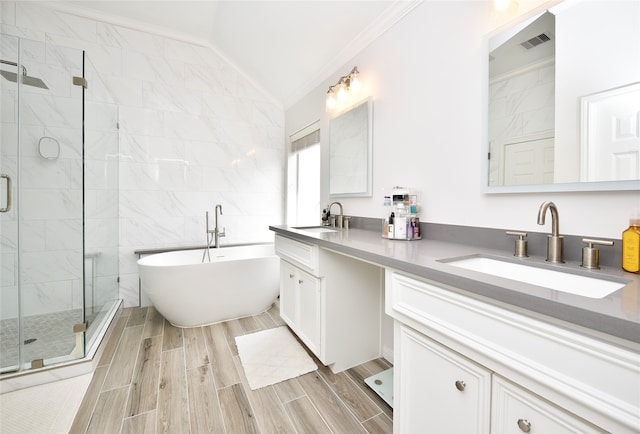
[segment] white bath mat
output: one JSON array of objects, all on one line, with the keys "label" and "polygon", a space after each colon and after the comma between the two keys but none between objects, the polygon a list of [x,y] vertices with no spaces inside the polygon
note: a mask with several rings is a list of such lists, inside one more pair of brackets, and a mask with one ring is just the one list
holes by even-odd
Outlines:
[{"label": "white bath mat", "polygon": [[286,380],[316,370],[317,366],[287,328],[284,326],[276,328],[265,330],[251,334],[236,337],[235,339],[239,354],[250,388],[254,390]]}]

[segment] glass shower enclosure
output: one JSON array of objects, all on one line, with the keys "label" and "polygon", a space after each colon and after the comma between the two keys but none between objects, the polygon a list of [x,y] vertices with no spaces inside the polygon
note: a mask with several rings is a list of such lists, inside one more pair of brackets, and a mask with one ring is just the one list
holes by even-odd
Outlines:
[{"label": "glass shower enclosure", "polygon": [[0,284],[0,370],[2,374],[53,365],[84,357],[103,329],[118,300],[118,110],[86,54],[81,50],[58,46],[48,41],[34,41],[0,33]]}]

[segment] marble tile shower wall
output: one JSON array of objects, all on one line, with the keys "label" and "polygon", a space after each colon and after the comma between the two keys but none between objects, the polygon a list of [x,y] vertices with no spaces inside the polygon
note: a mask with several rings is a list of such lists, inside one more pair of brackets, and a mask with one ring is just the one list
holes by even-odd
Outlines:
[{"label": "marble tile shower wall", "polygon": [[267,224],[282,221],[284,158],[284,112],[231,65],[209,48],[149,33],[53,10],[30,2],[2,2],[2,32],[41,41],[49,39],[57,45],[86,50],[118,105],[120,130],[119,182],[120,252],[120,294],[128,307],[139,304],[136,249],[205,243],[205,211],[213,212],[215,204],[222,203],[224,214],[220,223],[226,227],[225,243],[272,240]]},{"label": "marble tile shower wall", "polygon": [[489,88],[489,115],[492,128],[489,132],[489,140],[492,145],[491,152],[490,179],[494,181],[498,179],[498,174],[501,149],[494,145],[507,139],[520,137],[553,129],[555,112],[554,103],[554,87],[555,67],[553,63],[546,63],[498,78],[491,82]]},{"label": "marble tile shower wall", "polygon": [[[9,173],[17,180],[19,163],[20,205],[19,225],[17,218],[17,206],[3,216],[2,238],[3,262],[1,319],[14,318],[18,316],[18,239],[20,244],[20,276],[23,315],[27,316],[68,310],[82,307],[82,290],[83,256],[81,231],[82,217],[82,91],[71,84],[70,75],[82,75],[82,54],[80,50],[60,50],[45,41],[22,40],[17,45],[17,39],[2,37],[2,56],[17,62],[19,50],[22,63],[28,66],[29,75],[43,79],[50,89],[46,90],[23,85],[18,108],[18,94],[16,85],[5,80],[3,86],[2,143],[4,164],[9,163]],[[55,138],[60,144],[59,155],[52,159],[43,158],[39,152],[39,140],[46,136]],[[21,143],[19,161],[17,155],[19,139]]]}]

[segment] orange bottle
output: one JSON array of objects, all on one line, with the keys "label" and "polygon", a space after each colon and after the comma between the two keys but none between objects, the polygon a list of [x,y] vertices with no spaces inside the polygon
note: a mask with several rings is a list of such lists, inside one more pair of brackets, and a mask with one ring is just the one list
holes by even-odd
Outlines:
[{"label": "orange bottle", "polygon": [[630,227],[622,233],[622,268],[626,271],[640,274],[640,217],[630,219]]}]

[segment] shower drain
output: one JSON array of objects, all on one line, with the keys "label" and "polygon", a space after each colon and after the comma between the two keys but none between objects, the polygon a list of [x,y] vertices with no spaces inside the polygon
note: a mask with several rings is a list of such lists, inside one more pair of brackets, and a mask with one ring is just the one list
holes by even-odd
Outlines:
[{"label": "shower drain", "polygon": [[32,338],[24,340],[24,344],[26,344],[24,345],[29,344],[34,342],[38,339],[36,338]]}]

